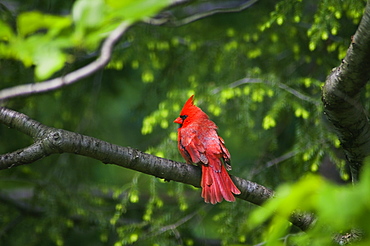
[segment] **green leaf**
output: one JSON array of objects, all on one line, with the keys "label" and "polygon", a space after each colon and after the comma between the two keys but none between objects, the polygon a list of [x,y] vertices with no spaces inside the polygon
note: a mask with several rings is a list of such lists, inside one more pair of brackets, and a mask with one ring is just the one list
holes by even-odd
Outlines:
[{"label": "green leaf", "polygon": [[0,21],[0,41],[7,41],[13,37],[14,35],[14,34],[10,26],[6,23],[4,23],[1,19]]},{"label": "green leaf", "polygon": [[149,83],[154,81],[154,75],[152,71],[146,70],[148,71],[144,71],[142,75],[142,81],[145,83]]},{"label": "green leaf", "polygon": [[47,46],[43,48],[43,52],[39,50],[39,52],[36,52],[34,58],[36,65],[35,74],[38,79],[43,80],[48,78],[55,72],[61,69],[64,65],[66,59],[66,55],[58,48],[53,46]]},{"label": "green leaf", "polygon": [[49,77],[55,72],[62,68],[66,59],[66,54],[62,53],[62,48],[66,47],[68,43],[67,41],[59,40],[51,40],[48,36],[38,35],[34,35],[26,39],[17,38],[10,48],[13,49],[15,58],[16,57],[23,62],[25,66],[36,65],[35,74],[37,78],[41,80],[45,79]]},{"label": "green leaf", "polygon": [[87,28],[91,28],[96,27],[102,23],[105,13],[105,5],[103,0],[79,0],[74,3],[74,5],[72,11],[73,20],[76,22],[77,28],[83,30]]},{"label": "green leaf", "polygon": [[3,43],[0,43],[0,57],[5,58],[9,58],[13,57],[13,52],[10,50],[8,45]]},{"label": "green leaf", "polygon": [[249,227],[253,229],[257,226],[262,224],[270,218],[272,217],[271,226],[276,226],[275,232],[268,236],[273,238],[274,240],[282,236],[287,228],[283,221],[287,221],[292,213],[296,210],[304,211],[305,210],[310,211],[313,204],[316,204],[317,198],[317,193],[325,182],[322,178],[312,175],[308,175],[295,184],[293,185],[282,185],[277,190],[275,198],[270,200],[262,207],[255,210],[251,215],[248,221]]},{"label": "green leaf", "polygon": [[42,29],[51,29],[47,32],[53,36],[59,33],[63,29],[69,27],[72,23],[70,17],[57,16],[46,14],[39,12],[36,11],[32,12],[26,12],[19,15],[17,19],[17,25],[18,31],[21,36],[26,36]]},{"label": "green leaf", "polygon": [[113,9],[115,10],[113,13],[114,16],[124,18],[124,20],[133,22],[153,15],[163,8],[170,4],[172,2],[169,0],[145,0],[141,1],[133,0],[120,1],[112,0],[107,0],[107,4]]},{"label": "green leaf", "polygon": [[267,130],[276,126],[276,122],[274,118],[270,115],[266,115],[263,120],[263,121],[262,125],[265,130]]}]

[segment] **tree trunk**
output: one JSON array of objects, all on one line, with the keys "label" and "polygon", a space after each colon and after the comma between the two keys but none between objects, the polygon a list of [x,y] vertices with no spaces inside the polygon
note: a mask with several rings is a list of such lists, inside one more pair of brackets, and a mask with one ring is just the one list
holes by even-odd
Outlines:
[{"label": "tree trunk", "polygon": [[352,38],[352,41],[345,57],[340,65],[332,70],[331,74],[327,78],[323,90],[322,98],[324,106],[324,111],[338,137],[345,152],[348,163],[350,167],[352,179],[353,182],[357,181],[359,177],[360,171],[364,158],[370,154],[370,126],[368,120],[367,114],[360,101],[360,97],[364,87],[370,78],[370,0],[368,0],[362,20],[355,34]]}]

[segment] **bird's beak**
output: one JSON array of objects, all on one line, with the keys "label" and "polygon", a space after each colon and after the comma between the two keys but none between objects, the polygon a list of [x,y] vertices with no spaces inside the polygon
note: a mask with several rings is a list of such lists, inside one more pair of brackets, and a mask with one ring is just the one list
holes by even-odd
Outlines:
[{"label": "bird's beak", "polygon": [[183,119],[180,117],[179,117],[175,119],[174,122],[174,123],[183,124]]}]

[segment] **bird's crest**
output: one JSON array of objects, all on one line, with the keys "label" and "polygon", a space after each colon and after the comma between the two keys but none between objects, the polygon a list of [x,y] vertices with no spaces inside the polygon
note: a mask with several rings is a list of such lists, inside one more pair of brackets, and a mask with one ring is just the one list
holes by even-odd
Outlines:
[{"label": "bird's crest", "polygon": [[183,107],[180,113],[180,115],[186,115],[190,117],[197,115],[198,118],[208,118],[208,117],[200,108],[195,105],[194,104],[194,95],[192,95],[186,102]]},{"label": "bird's crest", "polygon": [[186,102],[183,107],[181,111],[180,115],[184,115],[182,114],[187,113],[185,112],[193,107],[197,107],[194,104],[194,95],[192,95]]}]

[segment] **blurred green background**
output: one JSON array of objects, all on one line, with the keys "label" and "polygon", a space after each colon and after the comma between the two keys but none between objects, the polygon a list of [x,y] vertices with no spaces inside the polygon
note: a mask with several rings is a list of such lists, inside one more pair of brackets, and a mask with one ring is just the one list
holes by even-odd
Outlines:
[{"label": "blurred green background", "polygon": [[[183,104],[190,95],[195,94],[195,104],[203,109],[218,126],[232,157],[232,174],[261,184],[272,189],[285,182],[294,182],[307,173],[319,173],[324,164],[331,166],[323,175],[336,175],[336,181],[344,182],[350,178],[336,136],[329,130],[323,117],[321,101],[321,86],[332,68],[339,65],[361,18],[366,1],[276,1],[260,1],[240,12],[213,15],[188,24],[174,27],[149,25],[143,22],[137,23],[126,32],[114,49],[112,60],[106,68],[75,84],[54,92],[6,101],[5,106],[17,110],[46,125],[73,131],[124,146],[128,146],[159,156],[178,161],[183,161],[177,150],[177,125],[172,122],[178,115]],[[252,245],[258,243],[261,228],[249,232],[243,225],[254,206],[244,201],[214,205],[205,204],[200,196],[200,190],[180,183],[168,182],[140,173],[71,154],[62,154],[48,157],[31,164],[0,171],[0,245],[221,245],[242,244]],[[17,17],[21,12],[34,11],[63,16],[70,14],[75,1],[44,0],[40,1],[2,1],[1,20],[18,31]],[[0,60],[0,89],[38,81],[34,66],[4,55]],[[53,77],[61,76],[93,61],[99,55],[97,42],[94,47],[73,45],[64,50],[67,62]],[[7,153],[31,144],[33,139],[0,124],[0,154]],[[203,1],[191,1],[186,4],[167,9],[171,14],[184,14],[184,7],[199,7]]]}]

